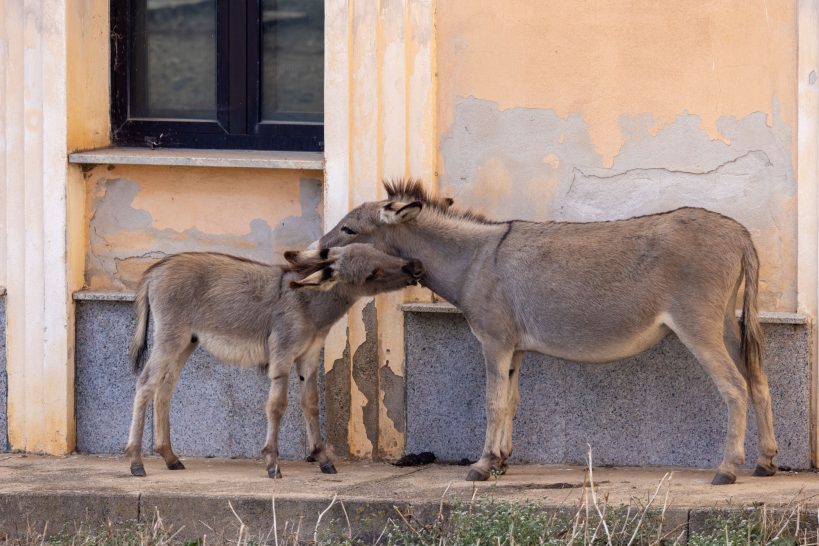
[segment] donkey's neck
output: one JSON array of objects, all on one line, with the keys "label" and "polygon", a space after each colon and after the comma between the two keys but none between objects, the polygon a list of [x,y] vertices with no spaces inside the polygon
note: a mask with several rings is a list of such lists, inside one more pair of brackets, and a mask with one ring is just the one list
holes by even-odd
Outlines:
[{"label": "donkey's neck", "polygon": [[417,258],[423,263],[426,273],[425,278],[422,284],[455,305],[460,304],[462,287],[470,269],[478,261],[482,260],[491,245],[495,245],[498,239],[507,228],[507,224],[487,224],[461,218],[455,218],[434,212],[424,211],[413,221],[406,224],[398,225],[387,231],[385,241],[391,252],[406,258]]}]

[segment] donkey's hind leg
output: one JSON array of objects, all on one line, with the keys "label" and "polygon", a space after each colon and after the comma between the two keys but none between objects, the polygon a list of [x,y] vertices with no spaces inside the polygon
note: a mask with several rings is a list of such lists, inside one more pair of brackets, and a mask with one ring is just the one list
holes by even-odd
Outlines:
[{"label": "donkey's hind leg", "polygon": [[713,485],[731,484],[736,481],[736,466],[744,463],[744,444],[746,428],[748,391],[745,380],[728,351],[722,336],[723,324],[711,325],[701,324],[697,327],[687,330],[675,325],[671,327],[683,343],[695,356],[714,382],[728,408],[728,424],[723,459],[715,476],[712,481]]},{"label": "donkey's hind leg", "polygon": [[287,406],[287,401],[289,373],[293,361],[288,358],[281,358],[277,359],[271,358],[268,370],[271,382],[268,398],[266,404],[267,428],[266,442],[262,450],[265,460],[268,477],[276,479],[282,477],[278,462],[279,451],[278,446],[278,438],[280,422]]},{"label": "donkey's hind leg", "polygon": [[187,345],[175,357],[169,355],[164,375],[156,391],[154,399],[155,451],[161,455],[169,470],[180,470],[186,468],[172,450],[170,430],[170,402],[182,368],[196,346],[188,337]]},{"label": "donkey's hind leg", "polygon": [[129,457],[131,474],[142,478],[146,475],[142,459],[142,446],[144,430],[145,414],[148,404],[152,398],[157,387],[158,374],[154,373],[155,363],[154,358],[150,358],[138,377],[137,381],[128,443],[125,453]]},{"label": "donkey's hind leg", "polygon": [[773,476],[778,469],[772,460],[778,454],[778,446],[774,432],[771,402],[767,376],[762,369],[759,374],[750,375],[741,352],[740,331],[738,322],[732,310],[726,315],[725,326],[725,343],[729,352],[741,374],[745,377],[753,405],[759,440],[759,450],[756,467],[754,471],[754,476]]}]

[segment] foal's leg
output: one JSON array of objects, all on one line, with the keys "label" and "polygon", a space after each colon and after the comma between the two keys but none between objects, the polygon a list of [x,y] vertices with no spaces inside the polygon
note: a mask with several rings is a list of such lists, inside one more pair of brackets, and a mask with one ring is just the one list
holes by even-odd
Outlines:
[{"label": "foal's leg", "polygon": [[336,470],[326,449],[321,434],[319,412],[319,397],[317,379],[319,362],[319,356],[323,340],[319,339],[306,352],[297,359],[296,363],[301,383],[301,404],[306,425],[310,455],[308,459],[319,462],[321,472],[328,474],[335,474]]},{"label": "foal's leg", "polygon": [[739,324],[732,310],[730,315],[726,316],[726,325],[725,342],[729,352],[740,372],[746,379],[751,398],[753,404],[759,439],[759,450],[756,467],[754,471],[754,476],[770,476],[776,474],[777,468],[773,461],[778,451],[778,445],[774,433],[771,401],[767,376],[763,370],[755,377],[750,376],[741,351]]},{"label": "foal's leg", "polygon": [[681,330],[676,326],[672,328],[684,344],[695,356],[714,382],[728,408],[728,423],[723,460],[712,482],[713,485],[731,484],[736,481],[736,466],[744,463],[744,443],[746,428],[748,392],[745,379],[739,371],[733,359],[729,354],[722,337],[722,324],[706,325],[694,331]]},{"label": "foal's leg", "polygon": [[502,436],[501,451],[501,457],[499,468],[500,472],[505,472],[507,467],[507,460],[511,456],[513,448],[513,420],[516,414],[520,397],[519,385],[520,377],[521,363],[524,355],[524,351],[516,351],[512,358],[509,370],[509,392],[507,412]]},{"label": "foal's leg", "polygon": [[169,470],[180,470],[185,468],[183,464],[172,450],[171,443],[169,415],[171,398],[183,366],[196,347],[194,343],[189,341],[187,345],[166,370],[165,375],[154,396],[154,407],[155,451],[162,456]]},{"label": "foal's leg", "polygon": [[486,367],[486,407],[487,425],[484,449],[480,458],[471,468],[466,478],[469,481],[483,481],[489,478],[491,469],[499,467],[501,460],[501,443],[509,401],[510,369],[514,353],[513,349],[491,343],[483,343],[483,349]]},{"label": "foal's leg", "polygon": [[125,453],[129,458],[131,474],[142,478],[146,475],[142,459],[142,445],[144,430],[145,414],[148,403],[152,398],[162,373],[157,373],[157,364],[156,351],[152,351],[151,355],[137,379],[128,444]]},{"label": "foal's leg", "polygon": [[274,361],[271,357],[268,373],[271,378],[271,384],[268,399],[266,403],[267,429],[266,443],[261,451],[265,458],[267,473],[270,478],[282,478],[278,463],[278,437],[280,422],[287,405],[287,397],[289,373],[293,361],[289,359],[279,359]]}]

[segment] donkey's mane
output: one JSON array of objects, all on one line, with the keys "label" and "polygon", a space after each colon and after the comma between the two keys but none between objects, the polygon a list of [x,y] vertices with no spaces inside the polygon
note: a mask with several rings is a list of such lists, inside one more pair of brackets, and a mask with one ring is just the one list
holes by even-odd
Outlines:
[{"label": "donkey's mane", "polygon": [[484,215],[468,209],[464,210],[454,209],[451,204],[451,200],[431,194],[419,179],[406,179],[402,178],[383,182],[388,198],[402,200],[418,201],[442,215],[450,218],[461,219],[477,223],[491,225],[504,223],[489,218]]}]

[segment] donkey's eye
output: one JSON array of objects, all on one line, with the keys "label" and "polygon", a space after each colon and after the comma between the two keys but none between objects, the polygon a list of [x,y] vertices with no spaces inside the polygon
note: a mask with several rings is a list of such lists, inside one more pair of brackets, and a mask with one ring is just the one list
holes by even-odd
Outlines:
[{"label": "donkey's eye", "polygon": [[344,226],[340,228],[343,233],[351,235],[356,235],[357,233],[356,231],[346,226]]}]

